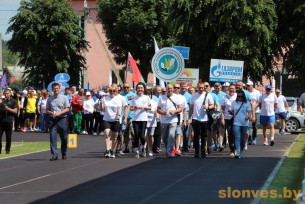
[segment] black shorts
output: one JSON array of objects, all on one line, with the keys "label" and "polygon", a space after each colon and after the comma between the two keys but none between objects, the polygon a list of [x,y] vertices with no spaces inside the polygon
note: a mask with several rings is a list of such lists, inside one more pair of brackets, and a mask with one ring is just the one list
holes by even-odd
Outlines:
[{"label": "black shorts", "polygon": [[35,115],[37,114],[34,113],[26,113],[25,116],[26,119],[35,119]]},{"label": "black shorts", "polygon": [[104,127],[105,129],[109,129],[113,132],[119,132],[120,128],[120,124],[119,121],[110,122],[108,121],[104,121]]}]

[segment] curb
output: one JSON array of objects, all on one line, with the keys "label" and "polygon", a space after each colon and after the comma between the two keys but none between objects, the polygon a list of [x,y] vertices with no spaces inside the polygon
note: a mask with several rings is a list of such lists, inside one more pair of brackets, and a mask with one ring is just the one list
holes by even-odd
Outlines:
[{"label": "curb", "polygon": [[[274,178],[281,166],[284,161],[287,157],[291,149],[294,145],[297,140],[298,140],[301,135],[300,133],[295,140],[290,146],[279,161],[278,162],[273,170],[270,174],[265,182],[259,191],[260,193],[263,190],[267,190],[269,187]],[[253,204],[259,204],[262,198],[261,198],[260,194],[250,203]]]}]

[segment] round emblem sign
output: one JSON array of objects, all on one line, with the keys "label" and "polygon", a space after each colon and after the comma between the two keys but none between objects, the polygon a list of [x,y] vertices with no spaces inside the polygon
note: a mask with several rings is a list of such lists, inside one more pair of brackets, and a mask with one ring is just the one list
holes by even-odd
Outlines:
[{"label": "round emblem sign", "polygon": [[177,50],[173,48],[162,48],[164,49],[159,50],[154,56],[152,60],[152,65],[151,63],[152,70],[155,76],[160,80],[167,82],[175,81],[178,77],[180,77],[183,72],[184,68],[184,59],[181,53]]}]

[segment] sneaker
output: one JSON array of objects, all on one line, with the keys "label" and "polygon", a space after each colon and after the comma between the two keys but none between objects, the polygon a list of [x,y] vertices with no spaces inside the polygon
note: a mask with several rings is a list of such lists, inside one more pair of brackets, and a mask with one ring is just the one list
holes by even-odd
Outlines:
[{"label": "sneaker", "polygon": [[176,151],[174,148],[173,148],[171,152],[171,156],[174,156]]},{"label": "sneaker", "polygon": [[279,134],[281,134],[282,130],[282,128],[279,128]]},{"label": "sneaker", "polygon": [[252,145],[256,145],[256,140],[255,138],[252,142]]},{"label": "sneaker", "polygon": [[104,132],[103,131],[99,133],[100,136],[104,136]]},{"label": "sneaker", "polygon": [[93,132],[93,135],[97,135],[97,133],[95,132]]},{"label": "sneaker", "polygon": [[21,131],[26,132],[27,132],[27,129],[25,128]]},{"label": "sneaker", "polygon": [[34,129],[32,128],[31,127],[29,131],[31,132],[34,132]]},{"label": "sneaker", "polygon": [[86,131],[82,131],[81,134],[86,134]]},{"label": "sneaker", "polygon": [[124,153],[120,148],[119,153],[119,155],[123,156],[124,154]]},{"label": "sneaker", "polygon": [[222,147],[221,145],[219,148],[219,151],[223,151],[224,149],[223,145]]},{"label": "sneaker", "polygon": [[140,157],[146,157],[146,151],[144,150],[143,149],[140,155]]},{"label": "sneaker", "polygon": [[240,158],[240,153],[236,153],[235,156],[236,159],[240,159],[241,157]]},{"label": "sneaker", "polygon": [[244,152],[242,150],[240,153],[240,158],[244,158]]},{"label": "sneaker", "polygon": [[33,129],[34,131],[38,131],[38,129],[34,128]]},{"label": "sneaker", "polygon": [[252,141],[248,141],[248,145],[252,145]]},{"label": "sneaker", "polygon": [[21,128],[20,131],[23,132],[23,128]]},{"label": "sneaker", "polygon": [[264,140],[264,141],[263,145],[268,146],[268,140]]},{"label": "sneaker", "polygon": [[105,158],[109,158],[110,157],[110,153],[108,149],[105,153]]},{"label": "sneaker", "polygon": [[235,155],[232,151],[230,154],[230,157],[234,157]]},{"label": "sneaker", "polygon": [[137,149],[136,153],[137,154],[133,157],[138,158],[140,157],[139,152]]},{"label": "sneaker", "polygon": [[178,150],[176,150],[175,153],[175,155],[180,156],[181,156],[181,152]]},{"label": "sneaker", "polygon": [[110,158],[115,158],[115,155],[113,151],[111,149],[110,154]]},{"label": "sneaker", "polygon": [[151,157],[153,157],[153,152],[151,151],[150,150],[148,156]]},{"label": "sneaker", "polygon": [[281,135],[285,135],[285,131],[281,131],[280,133]]},{"label": "sneaker", "polygon": [[275,144],[274,140],[271,140],[270,146],[273,146]]},{"label": "sneaker", "polygon": [[244,150],[247,150],[248,146],[247,148],[247,143],[245,143]]}]

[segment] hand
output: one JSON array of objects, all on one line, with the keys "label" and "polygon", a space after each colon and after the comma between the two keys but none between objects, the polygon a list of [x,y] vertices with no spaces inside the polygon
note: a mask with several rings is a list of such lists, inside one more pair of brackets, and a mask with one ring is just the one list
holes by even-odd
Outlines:
[{"label": "hand", "polygon": [[303,110],[299,113],[302,115],[303,115]]},{"label": "hand", "polygon": [[187,125],[186,121],[183,122],[184,127],[188,126]]},{"label": "hand", "polygon": [[188,126],[191,125],[192,121],[190,118],[188,121]]},{"label": "hand", "polygon": [[169,115],[173,115],[177,112],[175,110],[171,110],[169,113],[171,114]]},{"label": "hand", "polygon": [[225,123],[225,122],[222,118],[221,123],[223,126]]},{"label": "hand", "polygon": [[123,121],[124,125],[127,125],[127,119],[124,119],[124,123]]},{"label": "hand", "polygon": [[208,109],[208,106],[207,105],[203,105],[203,109],[206,109],[204,110]]},{"label": "hand", "polygon": [[121,116],[119,114],[117,117],[117,120],[120,120]]}]

